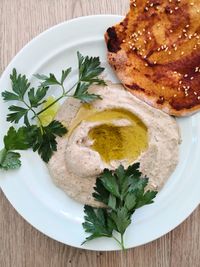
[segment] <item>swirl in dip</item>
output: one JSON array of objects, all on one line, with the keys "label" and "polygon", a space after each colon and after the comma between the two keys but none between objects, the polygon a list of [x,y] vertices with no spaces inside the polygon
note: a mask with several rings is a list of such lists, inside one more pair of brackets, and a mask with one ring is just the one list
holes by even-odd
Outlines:
[{"label": "swirl in dip", "polygon": [[62,137],[57,138],[58,147],[51,159],[48,165],[49,170],[53,180],[56,185],[65,191],[67,195],[79,202],[94,206],[102,205],[92,198],[93,189],[97,177],[105,168],[112,169],[116,169],[121,163],[125,168],[136,162],[140,162],[140,171],[149,178],[149,188],[159,190],[164,184],[174,170],[178,162],[179,146],[180,140],[179,129],[175,119],[161,111],[151,107],[138,99],[124,89],[123,86],[109,83],[108,86],[94,86],[90,88],[90,91],[101,96],[103,100],[96,100],[91,105],[81,104],[80,101],[73,98],[68,98],[61,107],[57,114],[56,119],[62,122],[68,129],[67,135]]}]

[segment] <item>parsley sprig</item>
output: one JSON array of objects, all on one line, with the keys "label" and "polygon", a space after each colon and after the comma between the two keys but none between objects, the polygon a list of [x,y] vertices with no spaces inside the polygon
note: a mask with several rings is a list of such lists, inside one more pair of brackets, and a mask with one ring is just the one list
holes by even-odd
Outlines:
[{"label": "parsley sprig", "polygon": [[[74,94],[71,96],[78,99],[83,103],[89,103],[97,99],[102,99],[99,95],[92,94],[87,91],[92,84],[101,85],[105,85],[104,80],[100,79],[99,76],[104,70],[100,65],[101,65],[99,57],[85,57],[78,52],[78,69],[79,71],[78,80],[70,89],[66,90],[64,84],[72,69],[68,68],[62,71],[60,80],[53,74],[46,75],[36,74],[35,77],[41,81],[37,88],[32,88],[30,82],[25,75],[18,74],[15,68],[10,76],[12,88],[12,91],[6,91],[2,92],[3,99],[8,102],[13,101],[18,101],[17,104],[9,106],[10,113],[7,116],[7,121],[17,124],[22,120],[24,125],[17,130],[15,130],[13,126],[9,128],[7,134],[4,138],[4,147],[0,152],[0,169],[15,169],[19,168],[21,164],[20,159],[20,154],[12,150],[24,150],[30,148],[38,152],[42,159],[47,163],[57,148],[56,136],[62,136],[67,133],[67,129],[58,121],[54,120],[45,126],[43,125],[39,115],[48,109],[63,98],[67,97],[73,89],[75,89]],[[50,86],[59,86],[61,89],[61,95],[46,107],[42,109],[42,105],[46,102],[46,96]],[[38,123],[31,123],[36,118]]]},{"label": "parsley sprig", "polygon": [[[142,176],[141,172],[139,170],[139,162],[130,166],[125,170],[121,164],[115,171],[111,171],[106,168],[96,181],[95,191],[93,194],[94,199],[105,204],[105,208],[96,208],[86,205],[84,207],[85,216],[83,226],[86,232],[92,234],[87,237],[83,244],[88,241],[101,237],[105,237],[114,238],[118,242],[122,249],[125,249],[124,244],[124,233],[131,222],[131,218],[136,209],[148,204],[151,204],[157,193],[156,191],[144,191],[148,183],[148,178]],[[120,241],[116,236],[117,232],[120,236]]]},{"label": "parsley sprig", "polygon": [[[62,71],[61,79],[59,82],[56,78],[54,74],[50,73],[49,76],[37,74],[36,73],[35,77],[42,81],[41,84],[43,87],[51,85],[57,85],[61,87],[62,89],[62,95],[49,105],[45,108],[36,114],[39,115],[63,98],[69,96],[69,93],[74,89],[76,90],[72,96],[75,98],[79,99],[83,103],[89,103],[95,100],[100,99],[101,99],[100,95],[92,94],[88,92],[89,87],[94,84],[99,85],[106,85],[105,81],[104,80],[99,78],[99,76],[104,70],[104,69],[101,65],[99,57],[91,57],[87,56],[85,57],[79,52],[77,52],[78,62],[78,67],[79,71],[78,80],[70,89],[66,90],[65,91],[64,85],[64,81],[71,71],[71,68],[68,69],[64,71]],[[35,115],[33,118],[37,117]]]}]

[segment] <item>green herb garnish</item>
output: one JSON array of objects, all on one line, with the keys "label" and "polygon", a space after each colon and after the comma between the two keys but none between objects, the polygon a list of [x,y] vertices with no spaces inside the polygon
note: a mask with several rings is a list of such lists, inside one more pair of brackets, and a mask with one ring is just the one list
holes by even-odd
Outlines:
[{"label": "green herb garnish", "polygon": [[[91,94],[88,92],[89,86],[93,84],[100,85],[105,85],[104,81],[98,77],[104,70],[100,65],[99,57],[84,57],[78,51],[78,71],[79,69],[78,81],[68,90],[65,89],[64,83],[71,71],[71,67],[62,71],[60,80],[56,78],[54,74],[50,73],[49,76],[37,74],[34,76],[41,81],[39,86],[37,88],[33,88],[25,75],[19,74],[17,72],[14,68],[10,77],[12,85],[12,91],[3,91],[2,96],[5,101],[18,101],[17,105],[12,105],[8,108],[10,112],[7,116],[7,121],[17,124],[23,119],[24,125],[16,131],[14,127],[10,127],[4,139],[4,147],[0,152],[0,169],[15,169],[19,168],[21,164],[20,159],[20,154],[12,151],[15,150],[24,150],[30,148],[38,152],[42,159],[47,163],[57,148],[56,136],[62,136],[67,133],[67,129],[58,121],[54,120],[46,126],[43,125],[40,119],[39,115],[48,109],[60,100],[68,96],[73,89],[75,89],[74,94],[71,96],[78,99],[83,103],[89,103],[96,99],[100,99],[100,95]],[[45,97],[49,89],[49,87],[54,85],[61,87],[61,95],[45,108],[38,111],[46,101]],[[37,119],[37,123],[33,124],[32,121],[35,117]],[[30,115],[32,112],[32,117],[30,120]]]},{"label": "green herb garnish", "polygon": [[[83,227],[87,233],[92,233],[82,244],[88,241],[101,237],[105,237],[114,238],[118,242],[122,249],[125,249],[124,244],[124,234],[131,221],[131,217],[135,211],[137,209],[145,205],[153,203],[153,200],[158,192],[154,191],[144,191],[148,183],[148,178],[142,176],[141,172],[139,170],[139,162],[127,168],[126,171],[121,164],[115,171],[111,171],[106,168],[101,175],[96,181],[95,191],[93,194],[94,199],[105,204],[105,208],[96,208],[86,205],[84,207],[85,216],[84,219]],[[117,232],[120,236],[120,240],[115,236]]]},{"label": "green herb garnish", "polygon": [[0,151],[0,168],[5,169],[3,170],[8,170],[17,169],[21,166],[21,162],[19,158],[20,158],[20,154],[16,152],[11,151],[7,151],[5,148]]}]

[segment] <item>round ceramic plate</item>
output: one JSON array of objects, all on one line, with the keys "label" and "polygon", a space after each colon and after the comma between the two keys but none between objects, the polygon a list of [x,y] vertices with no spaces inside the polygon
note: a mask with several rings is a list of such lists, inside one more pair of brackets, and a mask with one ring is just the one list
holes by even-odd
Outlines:
[{"label": "round ceramic plate", "polygon": [[[83,218],[84,214],[82,205],[72,200],[53,184],[46,166],[37,154],[30,151],[25,151],[21,153],[22,155],[22,167],[16,171],[0,172],[0,184],[3,191],[8,199],[16,210],[32,225],[44,234],[65,244],[86,249],[97,250],[118,250],[119,248],[115,241],[107,238],[102,238],[89,242],[83,246],[80,246],[86,235],[82,227]],[[125,235],[125,242],[127,248],[135,247],[147,243],[160,237],[174,228],[190,215],[200,202],[200,181],[199,176],[200,154],[200,113],[187,118],[178,119],[182,138],[182,143],[180,147],[180,161],[175,171],[156,198],[155,203],[140,209],[135,213],[132,222]],[[11,87],[9,77],[9,75],[14,67],[21,73],[26,74],[34,84],[33,74],[38,73],[48,74],[52,72],[60,76],[61,70],[66,68],[72,66],[74,70],[68,81],[67,86],[70,86],[76,78],[77,72],[77,58],[76,54],[79,50],[83,55],[100,56],[101,62],[106,68],[105,77],[117,83],[117,79],[106,61],[106,47],[104,41],[104,33],[108,27],[120,21],[123,17],[114,15],[100,15],[98,16],[83,17],[60,24],[48,30],[41,34],[22,49],[9,65],[2,76],[0,82],[0,91],[7,90]],[[8,129],[9,125],[6,121],[6,115],[8,112],[8,104],[3,102],[1,97],[0,102],[1,117],[0,115],[0,147],[3,146],[3,137]],[[54,87],[50,94],[56,95]]]}]

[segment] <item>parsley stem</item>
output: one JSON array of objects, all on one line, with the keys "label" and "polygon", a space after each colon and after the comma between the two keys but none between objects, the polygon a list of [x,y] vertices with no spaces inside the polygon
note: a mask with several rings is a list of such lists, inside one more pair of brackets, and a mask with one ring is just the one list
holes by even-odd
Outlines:
[{"label": "parsley stem", "polygon": [[65,96],[63,95],[61,96],[50,104],[48,106],[37,113],[35,113],[35,115],[31,118],[33,119],[45,111],[56,103]]},{"label": "parsley stem", "polygon": [[37,114],[32,107],[27,104],[23,99],[22,101],[26,106],[26,107],[34,113],[34,119],[36,116],[39,121],[42,126],[42,123],[40,119],[37,115]]},{"label": "parsley stem", "polygon": [[124,243],[123,234],[121,234],[121,244],[122,250],[125,250]]},{"label": "parsley stem", "polygon": [[61,86],[63,90],[63,94],[58,98],[46,107],[37,113],[36,112],[32,118],[33,119],[48,109],[60,100],[65,97],[69,95],[67,94],[74,89],[73,88],[79,83],[79,81],[73,85],[69,90],[65,92],[65,89],[63,85],[61,85]]},{"label": "parsley stem", "polygon": [[67,96],[70,91],[72,91],[75,86],[77,86],[80,81],[76,82],[67,92],[66,90],[65,96]]},{"label": "parsley stem", "polygon": [[65,93],[65,89],[62,83],[61,85],[63,93],[64,96]]},{"label": "parsley stem", "polygon": [[121,242],[114,236],[112,234],[112,238],[119,244],[123,251],[124,250],[125,250],[123,239],[123,235],[121,235]]},{"label": "parsley stem", "polygon": [[111,237],[120,245],[121,248],[121,242],[114,236]]},{"label": "parsley stem", "polygon": [[28,109],[32,111],[34,115],[34,119],[36,116],[38,120],[40,125],[41,132],[43,133],[44,131],[42,124],[42,122],[37,114],[32,107],[27,104],[23,99],[22,101],[28,108]]}]

